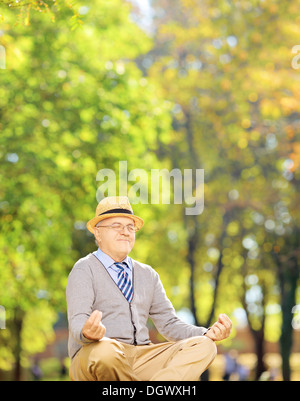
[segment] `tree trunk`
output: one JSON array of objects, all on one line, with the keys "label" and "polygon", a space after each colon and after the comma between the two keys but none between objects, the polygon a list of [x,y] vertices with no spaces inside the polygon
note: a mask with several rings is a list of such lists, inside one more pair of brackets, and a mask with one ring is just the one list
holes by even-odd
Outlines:
[{"label": "tree trunk", "polygon": [[292,309],[296,303],[295,298],[296,291],[297,287],[297,282],[296,277],[291,276],[288,271],[284,273],[285,278],[285,282],[283,284],[285,289],[282,295],[282,300],[281,304],[282,312],[282,327],[280,339],[280,346],[282,361],[282,376],[284,381],[290,381],[291,379],[290,357],[293,343],[292,313]]},{"label": "tree trunk", "polygon": [[256,367],[255,372],[255,380],[259,380],[259,379],[264,371],[266,371],[266,367],[264,362],[265,348],[264,331],[264,327],[260,330],[256,331],[257,332],[252,331],[254,340],[255,342],[255,348],[257,359]]},{"label": "tree trunk", "polygon": [[[246,298],[246,285],[244,280],[243,283],[243,296],[241,297],[241,301],[246,314],[249,327],[254,341],[255,347],[255,351],[257,360],[255,370],[255,380],[258,380],[263,372],[267,369],[264,363],[265,347],[265,339],[264,335],[265,327],[265,302],[266,293],[264,284],[261,285],[261,287],[263,294],[262,306],[263,314],[260,321],[261,326],[258,330],[253,328],[251,321],[251,317],[247,307]],[[243,274],[244,278],[246,276],[245,265]]]},{"label": "tree trunk", "polygon": [[14,350],[14,354],[15,364],[13,372],[13,380],[16,381],[21,381],[21,353],[22,347],[21,342],[21,338],[23,322],[22,314],[21,310],[17,309],[16,308],[13,320],[13,326],[15,345]]},{"label": "tree trunk", "polygon": [[282,323],[280,341],[280,348],[282,360],[282,376],[284,381],[290,381],[291,379],[290,357],[293,343],[292,310],[296,302],[296,296],[297,284],[299,277],[299,267],[297,258],[299,250],[299,230],[295,228],[295,232],[291,238],[291,242],[286,244],[288,247],[286,254],[283,249],[282,256],[275,252],[272,253],[277,266],[277,273],[279,282],[281,297]]},{"label": "tree trunk", "polygon": [[193,315],[195,324],[198,327],[199,323],[197,316],[197,311],[195,299],[195,290],[194,286],[195,282],[195,260],[194,255],[196,247],[196,243],[197,239],[196,231],[195,229],[193,235],[189,236],[188,241],[188,249],[187,260],[189,264],[190,268],[190,305],[191,311]]}]

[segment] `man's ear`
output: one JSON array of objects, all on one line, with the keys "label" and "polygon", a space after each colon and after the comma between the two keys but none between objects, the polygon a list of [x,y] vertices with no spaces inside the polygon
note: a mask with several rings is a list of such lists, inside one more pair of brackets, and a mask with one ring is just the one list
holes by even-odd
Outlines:
[{"label": "man's ear", "polygon": [[97,245],[101,242],[101,239],[98,231],[96,227],[94,227],[94,233],[95,241]]}]

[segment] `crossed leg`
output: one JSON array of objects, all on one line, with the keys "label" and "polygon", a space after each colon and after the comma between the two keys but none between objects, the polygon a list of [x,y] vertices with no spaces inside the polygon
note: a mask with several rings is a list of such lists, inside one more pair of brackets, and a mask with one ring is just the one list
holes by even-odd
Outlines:
[{"label": "crossed leg", "polygon": [[72,361],[70,369],[70,376],[72,380],[79,381],[188,381],[199,380],[201,375],[209,366],[213,361],[217,352],[215,343],[210,339],[204,336],[190,338],[176,342],[169,342],[137,346],[122,343],[116,340],[104,337],[101,341],[90,344],[82,347]]}]

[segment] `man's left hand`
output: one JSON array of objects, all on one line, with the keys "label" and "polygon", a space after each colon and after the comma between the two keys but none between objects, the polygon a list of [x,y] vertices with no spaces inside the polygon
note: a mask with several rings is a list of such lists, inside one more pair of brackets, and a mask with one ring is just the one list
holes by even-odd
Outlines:
[{"label": "man's left hand", "polygon": [[232,327],[232,323],[228,316],[225,314],[220,314],[218,318],[218,321],[213,324],[210,329],[206,334],[206,336],[214,341],[220,341],[227,338],[230,335]]}]

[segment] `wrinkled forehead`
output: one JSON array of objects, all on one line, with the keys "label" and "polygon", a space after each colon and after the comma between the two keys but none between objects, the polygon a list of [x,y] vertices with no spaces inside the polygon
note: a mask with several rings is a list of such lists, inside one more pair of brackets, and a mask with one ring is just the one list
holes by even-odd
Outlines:
[{"label": "wrinkled forehead", "polygon": [[135,224],[134,220],[129,217],[122,216],[119,216],[115,217],[110,217],[100,222],[98,225],[110,225],[114,223],[120,223],[124,225],[133,224],[133,225]]}]

